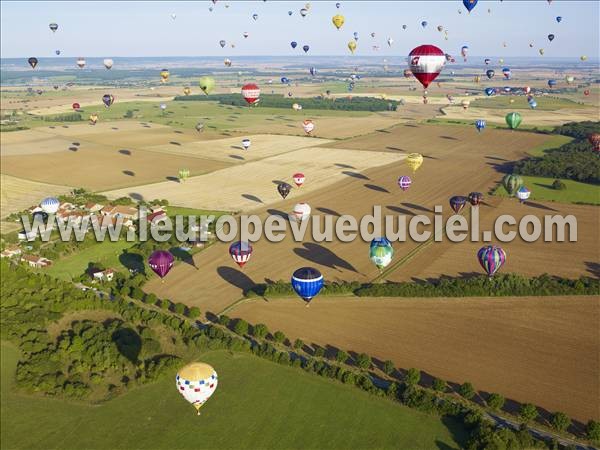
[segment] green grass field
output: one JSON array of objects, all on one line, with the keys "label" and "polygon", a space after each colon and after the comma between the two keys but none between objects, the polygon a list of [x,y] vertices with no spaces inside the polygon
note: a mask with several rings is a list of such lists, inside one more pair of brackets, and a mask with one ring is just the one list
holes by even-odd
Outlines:
[{"label": "green grass field", "polygon": [[110,267],[122,271],[128,270],[119,262],[119,257],[124,249],[131,247],[135,243],[122,240],[115,242],[107,240],[103,242],[97,243],[74,254],[66,256],[54,261],[51,267],[44,270],[44,272],[61,279],[69,281],[74,278],[78,277],[84,272],[87,267],[89,262],[96,262],[101,264],[105,267]]},{"label": "green grass field", "polygon": [[11,391],[18,353],[12,346],[2,344],[1,445],[3,449],[195,449],[243,449],[338,448],[451,449],[464,447],[465,432],[458,423],[411,410],[389,400],[375,397],[351,387],[245,354],[230,354],[224,351],[206,353],[203,359],[215,367],[219,374],[219,388],[203,408],[201,417],[175,390],[174,375],[156,383],[139,388],[100,406],[69,403],[53,399],[27,397]]},{"label": "green grass field", "polygon": [[[522,176],[525,185],[531,192],[530,200],[553,201],[563,203],[583,203],[596,205],[600,205],[600,186],[563,179],[563,183],[568,187],[564,190],[556,190],[552,188],[553,178],[526,176]],[[505,197],[510,197],[502,185],[495,191],[494,195]]]},{"label": "green grass field", "polygon": [[[530,109],[525,96],[518,97],[510,96],[494,96],[492,97],[477,99],[471,102],[471,107],[494,109],[502,109],[519,110]],[[543,96],[541,97],[536,97],[537,106],[536,110],[549,111],[555,111],[563,108],[574,109],[588,108],[589,106],[583,105],[567,99],[547,96]],[[514,99],[514,103],[510,103],[510,99]]]},{"label": "green grass field", "polygon": [[541,145],[527,151],[528,154],[534,157],[540,157],[544,155],[546,151],[550,149],[554,149],[560,147],[565,144],[572,141],[573,139],[572,137],[561,135],[554,135]]}]

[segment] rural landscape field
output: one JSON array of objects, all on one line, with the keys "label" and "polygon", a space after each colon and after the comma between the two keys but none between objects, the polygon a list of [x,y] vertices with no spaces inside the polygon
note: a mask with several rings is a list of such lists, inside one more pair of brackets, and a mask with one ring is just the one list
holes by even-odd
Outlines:
[{"label": "rural landscape field", "polygon": [[600,448],[600,4],[586,1],[309,2],[212,0],[203,2],[1,2],[0,117],[0,298],[1,361],[0,444],[1,449],[593,449]]}]

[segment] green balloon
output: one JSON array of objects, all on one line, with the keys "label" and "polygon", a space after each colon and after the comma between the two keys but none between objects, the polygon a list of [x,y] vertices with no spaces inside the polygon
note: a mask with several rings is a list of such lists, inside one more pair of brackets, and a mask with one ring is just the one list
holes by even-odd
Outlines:
[{"label": "green balloon", "polygon": [[520,114],[516,112],[511,112],[506,115],[505,119],[510,129],[517,129],[521,123],[522,122],[522,118]]},{"label": "green balloon", "polygon": [[205,76],[200,78],[199,82],[199,86],[202,91],[206,94],[210,94],[213,90],[215,86],[215,82],[214,78],[207,76]]},{"label": "green balloon", "polygon": [[514,196],[518,190],[524,183],[522,177],[518,175],[513,174],[509,174],[504,176],[502,182],[505,189],[510,196]]}]

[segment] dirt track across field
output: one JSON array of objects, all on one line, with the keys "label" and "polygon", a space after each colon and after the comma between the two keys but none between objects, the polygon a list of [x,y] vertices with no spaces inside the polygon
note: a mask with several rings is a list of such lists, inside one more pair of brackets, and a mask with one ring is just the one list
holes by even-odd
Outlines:
[{"label": "dirt track across field", "polygon": [[589,297],[454,298],[443,299],[363,298],[358,299],[322,297],[313,301],[308,309],[300,299],[257,300],[239,306],[227,314],[231,317],[241,317],[252,323],[265,323],[271,331],[282,330],[291,341],[298,337],[308,344],[329,345],[352,352],[365,352],[381,360],[392,359],[400,369],[417,368],[433,376],[457,383],[470,382],[479,390],[500,393],[508,399],[532,403],[553,412],[561,411],[585,423],[591,418],[600,419],[600,361],[598,325],[600,321],[600,299]]}]

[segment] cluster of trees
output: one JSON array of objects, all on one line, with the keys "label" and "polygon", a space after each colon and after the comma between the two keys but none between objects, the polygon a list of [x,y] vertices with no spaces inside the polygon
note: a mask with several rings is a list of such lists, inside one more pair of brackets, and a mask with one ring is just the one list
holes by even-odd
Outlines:
[{"label": "cluster of trees", "polygon": [[82,115],[77,112],[72,112],[70,113],[66,113],[48,116],[44,116],[42,120],[49,122],[73,122],[82,121],[83,119]]},{"label": "cluster of trees", "polygon": [[[321,96],[312,98],[304,98],[300,99],[288,98],[281,95],[265,94],[261,94],[260,99],[259,107],[282,108],[291,109],[294,103],[300,103],[304,109],[319,110],[364,111],[396,111],[398,107],[398,102],[393,100],[385,100],[380,98],[370,97],[343,97],[329,98]],[[179,96],[174,99],[178,101],[216,101],[222,104],[243,107],[248,106],[243,97],[238,94],[221,94],[208,96],[203,94],[201,95]]]},{"label": "cluster of trees", "polygon": [[590,133],[600,133],[600,122],[585,121],[587,122],[573,122],[557,127],[552,133],[574,137],[573,141],[565,144],[558,148],[549,150],[542,157],[528,158],[517,162],[514,167],[514,173],[524,175],[571,179],[577,181],[595,184],[600,184],[600,160],[587,139]]},{"label": "cluster of trees", "polygon": [[[578,279],[566,279],[545,274],[532,278],[510,273],[508,274],[498,274],[491,278],[483,275],[466,278],[441,278],[427,281],[375,283],[361,284],[357,282],[347,282],[326,284],[318,296],[339,295],[355,295],[361,297],[445,297],[490,296],[566,295],[593,295],[600,291],[600,280],[588,277],[582,277]],[[256,285],[246,292],[246,296],[282,297],[295,295],[290,282],[278,281],[273,283]]]}]

